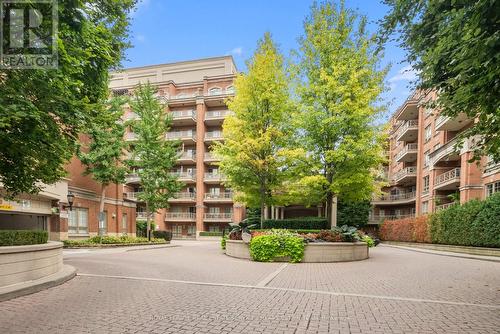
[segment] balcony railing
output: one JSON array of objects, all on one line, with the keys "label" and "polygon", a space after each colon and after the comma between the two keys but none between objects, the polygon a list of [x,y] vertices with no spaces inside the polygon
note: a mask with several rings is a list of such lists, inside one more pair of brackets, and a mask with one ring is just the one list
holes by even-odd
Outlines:
[{"label": "balcony railing", "polygon": [[411,176],[416,176],[417,168],[415,167],[407,167],[405,168],[404,168],[395,174],[394,173],[393,180],[393,181],[397,181],[403,179],[404,177]]},{"label": "balcony railing", "polygon": [[206,193],[204,194],[204,198],[207,200],[231,200],[233,197],[233,193],[231,192],[223,192],[221,193]]},{"label": "balcony railing", "polygon": [[170,219],[171,220],[194,220],[196,219],[196,215],[195,213],[185,212],[167,212],[165,218],[166,220]]},{"label": "balcony railing", "polygon": [[195,132],[190,130],[185,130],[187,131],[183,131],[167,132],[166,135],[166,139],[169,140],[175,140],[190,139],[195,140],[196,138],[196,134]]},{"label": "balcony railing", "polygon": [[415,216],[415,214],[403,214],[399,215],[373,215],[369,217],[369,222],[372,224],[380,224],[387,220],[393,220],[409,218],[414,218]]},{"label": "balcony railing", "polygon": [[169,174],[176,177],[180,180],[195,180],[196,175],[196,171],[189,172],[185,172],[178,171],[174,172],[170,172]]},{"label": "balcony railing", "polygon": [[204,155],[204,160],[209,161],[217,161],[220,159],[218,158],[211,152],[206,152]]},{"label": "balcony railing", "polygon": [[204,219],[219,220],[232,220],[233,214],[231,213],[205,213],[204,215]]},{"label": "balcony railing", "polygon": [[189,192],[183,191],[185,192],[178,192],[173,194],[173,198],[170,199],[172,200],[195,200],[196,198],[196,193]]},{"label": "balcony railing", "polygon": [[408,193],[390,194],[384,194],[380,196],[375,199],[377,201],[391,201],[410,200],[415,199],[416,195],[416,192],[406,192]]},{"label": "balcony railing", "polygon": [[451,203],[447,203],[439,205],[438,204],[435,208],[435,211],[439,211],[445,209],[446,209],[456,204],[455,202],[449,202]]},{"label": "balcony railing", "polygon": [[407,131],[411,129],[416,130],[418,130],[418,120],[407,120],[409,121],[404,121],[397,131],[396,136],[397,140],[400,140],[400,137]]},{"label": "balcony railing", "polygon": [[451,170],[437,176],[435,182],[435,186],[437,186],[446,183],[450,181],[459,181],[460,179],[460,168],[455,168]]},{"label": "balcony railing", "polygon": [[126,183],[137,182],[141,181],[140,180],[140,178],[138,174],[136,173],[133,173],[125,175]]},{"label": "balcony railing", "polygon": [[407,144],[396,156],[396,161],[398,161],[402,159],[406,154],[416,154],[418,149],[418,144],[416,143],[409,143],[411,144]]},{"label": "balcony railing", "polygon": [[231,114],[231,111],[227,110],[219,110],[215,111],[207,111],[205,115],[205,120],[213,119],[217,119],[226,117]]},{"label": "balcony railing", "polygon": [[[145,212],[137,212],[136,214],[136,218],[139,219],[143,220],[147,219],[147,213]],[[150,219],[152,219],[154,216],[155,215],[151,213],[150,215]]]},{"label": "balcony railing", "polygon": [[195,160],[196,158],[196,153],[192,151],[187,151],[189,152],[179,152],[179,156],[178,160]]},{"label": "balcony railing", "polygon": [[124,195],[125,195],[127,199],[136,200],[138,200],[139,195],[140,195],[144,192],[125,192]]},{"label": "balcony railing", "polygon": [[218,173],[205,173],[204,175],[204,179],[207,180],[215,181],[219,181],[224,179],[224,176],[222,174]]},{"label": "balcony railing", "polygon": [[221,131],[215,131],[211,132],[206,132],[205,135],[205,140],[218,140],[223,139],[223,135]]},{"label": "balcony railing", "polygon": [[179,119],[187,118],[191,118],[196,119],[196,111],[194,110],[180,110],[176,111],[172,111],[171,113],[174,120]]}]

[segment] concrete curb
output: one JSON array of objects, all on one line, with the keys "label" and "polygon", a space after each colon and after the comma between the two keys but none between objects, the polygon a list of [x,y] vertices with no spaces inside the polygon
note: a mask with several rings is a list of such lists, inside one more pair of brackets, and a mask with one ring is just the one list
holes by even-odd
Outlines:
[{"label": "concrete curb", "polygon": [[495,262],[500,263],[500,257],[489,256],[473,255],[464,253],[450,252],[433,250],[422,248],[406,246],[402,246],[391,244],[382,243],[378,246],[389,247],[411,251],[435,255],[452,257],[468,259],[479,260],[484,261]]},{"label": "concrete curb", "polygon": [[34,293],[62,284],[75,277],[76,273],[76,269],[69,265],[63,265],[63,268],[58,272],[54,274],[41,278],[37,280],[29,281],[0,288],[0,302],[15,298]]}]

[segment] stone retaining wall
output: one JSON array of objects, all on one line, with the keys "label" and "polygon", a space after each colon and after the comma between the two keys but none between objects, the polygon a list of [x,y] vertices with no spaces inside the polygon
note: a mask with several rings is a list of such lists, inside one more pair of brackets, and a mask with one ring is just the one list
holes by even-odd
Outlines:
[{"label": "stone retaining wall", "polygon": [[18,246],[4,246],[0,247],[0,287],[38,279],[55,273],[61,270],[63,266],[63,257],[62,252],[63,244],[60,242],[49,242],[45,244]]},{"label": "stone retaining wall", "polygon": [[[303,262],[315,263],[324,262],[338,262],[357,261],[367,259],[369,256],[367,243],[361,242],[352,243],[344,242],[326,243],[310,243],[305,246]],[[226,255],[233,257],[245,259],[251,259],[249,249],[249,245],[240,240],[226,240]]]}]

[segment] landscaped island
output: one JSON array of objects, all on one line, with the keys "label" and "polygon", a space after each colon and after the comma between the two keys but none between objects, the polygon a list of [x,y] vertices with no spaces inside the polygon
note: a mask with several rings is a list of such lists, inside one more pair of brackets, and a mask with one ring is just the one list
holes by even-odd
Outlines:
[{"label": "landscaped island", "polygon": [[232,224],[233,229],[227,237],[223,237],[221,245],[227,256],[263,262],[269,262],[273,261],[280,262],[338,262],[363,260],[369,257],[368,248],[374,245],[373,239],[367,235],[353,227],[344,226],[330,230],[288,230],[284,229],[256,230],[251,231],[244,224]]}]

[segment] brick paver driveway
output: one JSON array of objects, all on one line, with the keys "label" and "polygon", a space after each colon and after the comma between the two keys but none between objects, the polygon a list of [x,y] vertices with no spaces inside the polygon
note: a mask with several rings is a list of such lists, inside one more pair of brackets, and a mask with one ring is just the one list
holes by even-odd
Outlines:
[{"label": "brick paver driveway", "polygon": [[234,259],[222,255],[216,242],[172,242],[176,247],[147,250],[134,250],[68,251],[65,256],[66,262],[78,268],[79,276],[60,286],[31,295],[0,303],[0,333],[350,333],[498,333],[500,326],[500,263],[434,255],[381,246],[371,250],[370,259],[362,262],[323,264],[299,264],[257,263]]}]

